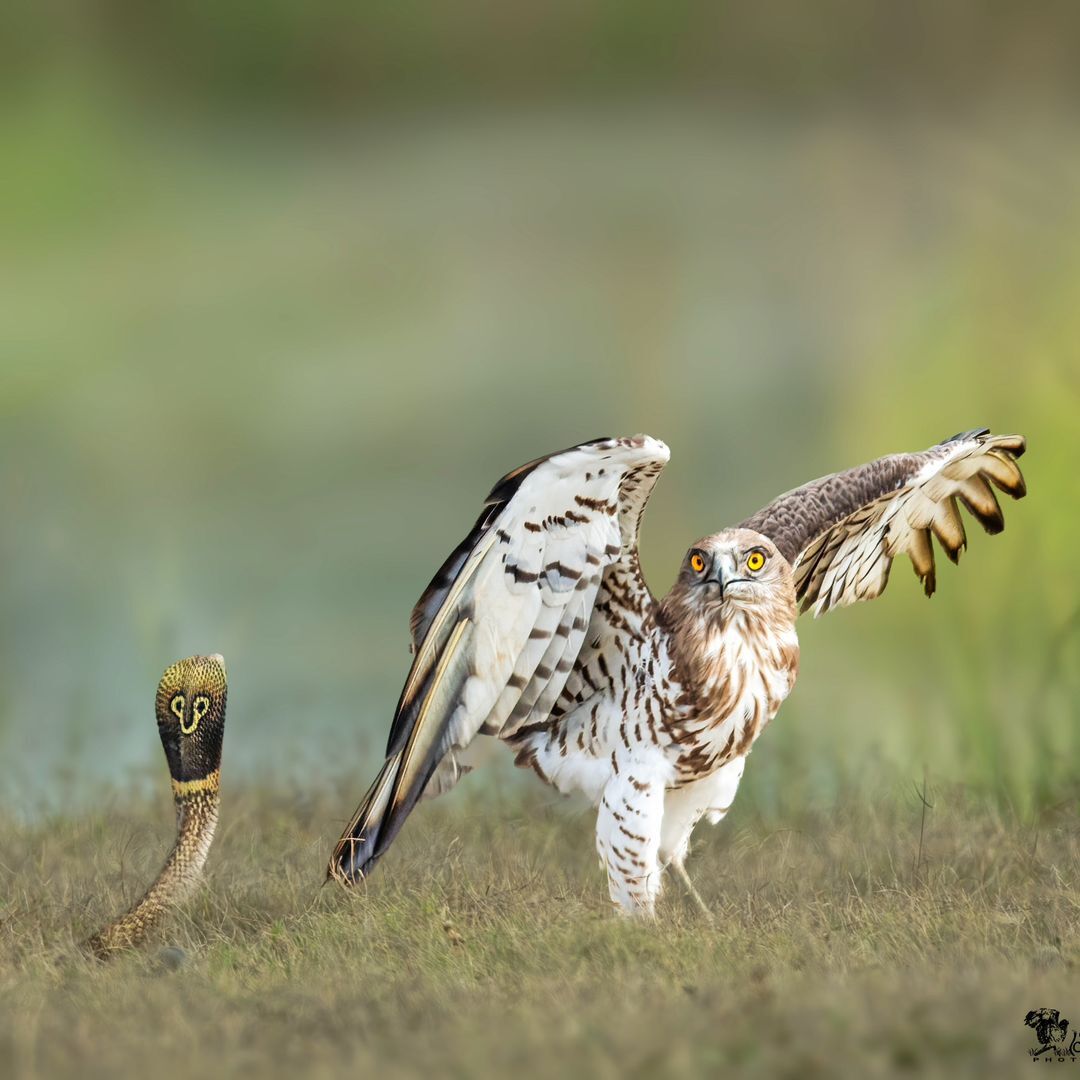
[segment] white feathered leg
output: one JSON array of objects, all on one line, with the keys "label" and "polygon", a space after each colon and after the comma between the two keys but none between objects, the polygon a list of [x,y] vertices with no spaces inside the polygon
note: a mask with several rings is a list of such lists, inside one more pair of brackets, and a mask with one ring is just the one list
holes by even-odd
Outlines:
[{"label": "white feathered leg", "polygon": [[610,898],[622,914],[650,917],[654,914],[655,902],[662,888],[662,877],[659,854],[664,802],[664,781],[656,769],[640,763],[629,762],[621,765],[605,786],[600,803],[597,822],[597,850],[608,877]]}]

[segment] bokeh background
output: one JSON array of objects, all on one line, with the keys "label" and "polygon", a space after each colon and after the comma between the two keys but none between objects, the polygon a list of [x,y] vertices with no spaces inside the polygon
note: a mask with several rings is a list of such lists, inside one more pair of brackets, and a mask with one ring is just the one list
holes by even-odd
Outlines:
[{"label": "bokeh background", "polygon": [[[904,564],[882,601],[804,624],[800,687],[756,749],[736,812],[780,818],[808,805],[911,791],[912,780],[961,786],[1024,814],[1076,797],[1080,738],[1080,594],[1075,551],[1077,418],[1080,413],[1080,18],[1074,5],[717,3],[378,4],[11,2],[0,17],[0,797],[11,814],[66,808],[164,776],[151,708],[159,671],[180,654],[222,650],[231,670],[226,784],[338,785],[345,817],[369,780],[406,669],[409,608],[499,475],[533,456],[601,434],[655,433],[674,451],[644,526],[643,564],[655,591],[667,590],[688,540],[745,516],[779,492],[823,473],[981,425],[1028,434],[1028,500],[1006,508],[1007,533],[990,541],[972,525],[962,567],[943,566],[930,604]],[[513,790],[510,767],[468,779],[475,790]]]}]

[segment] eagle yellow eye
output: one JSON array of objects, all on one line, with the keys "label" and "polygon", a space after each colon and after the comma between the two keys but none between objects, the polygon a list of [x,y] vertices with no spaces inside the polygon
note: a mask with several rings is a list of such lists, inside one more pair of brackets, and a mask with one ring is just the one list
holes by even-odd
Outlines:
[{"label": "eagle yellow eye", "polygon": [[696,553],[691,556],[690,563],[693,570],[697,573],[702,573],[705,568],[705,560],[700,554]]},{"label": "eagle yellow eye", "polygon": [[764,565],[766,560],[764,555],[761,551],[755,550],[749,554],[746,564],[748,570],[752,572],[758,572]]}]

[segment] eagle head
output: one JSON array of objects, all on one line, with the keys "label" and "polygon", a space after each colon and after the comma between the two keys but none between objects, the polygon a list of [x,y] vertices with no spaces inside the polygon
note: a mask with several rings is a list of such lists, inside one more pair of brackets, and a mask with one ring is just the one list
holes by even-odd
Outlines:
[{"label": "eagle head", "polygon": [[765,535],[748,529],[734,528],[703,538],[691,546],[683,560],[678,579],[668,597],[680,607],[684,616],[696,615],[710,621],[725,621],[735,613],[758,614],[794,623],[796,605],[792,568],[773,543]]}]

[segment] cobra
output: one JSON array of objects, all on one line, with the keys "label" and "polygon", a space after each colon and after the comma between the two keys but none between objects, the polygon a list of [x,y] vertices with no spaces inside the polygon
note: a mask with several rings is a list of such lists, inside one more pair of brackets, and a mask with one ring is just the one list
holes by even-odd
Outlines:
[{"label": "cobra", "polygon": [[84,944],[89,951],[102,959],[117,951],[139,945],[172,909],[185,900],[200,881],[218,820],[220,771],[227,696],[227,677],[223,656],[217,655],[195,656],[176,662],[164,672],[157,689],[155,708],[157,723],[172,782],[177,826],[175,843],[154,883],[128,911],[107,925]]}]

